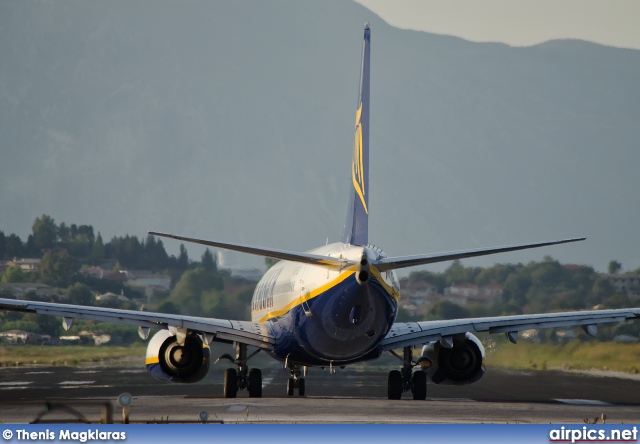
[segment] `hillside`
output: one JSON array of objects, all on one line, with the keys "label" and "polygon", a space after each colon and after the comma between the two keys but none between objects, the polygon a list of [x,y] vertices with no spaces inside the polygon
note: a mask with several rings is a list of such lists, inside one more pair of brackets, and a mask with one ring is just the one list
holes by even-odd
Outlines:
[{"label": "hillside", "polygon": [[[259,2],[137,0],[133,2],[1,2],[0,7],[0,189],[0,227],[25,237],[35,216],[46,213],[58,220],[72,220],[101,227],[104,238],[128,233],[140,236],[151,229],[302,251],[339,238],[344,221],[363,22],[372,24],[371,240],[394,255],[441,251],[587,235],[588,242],[541,251],[509,254],[499,261],[530,261],[550,254],[563,262],[586,263],[602,270],[614,257],[631,270],[640,267],[637,233],[640,150],[639,51],[611,48],[580,41],[554,41],[524,49],[392,28],[360,5],[344,0],[308,3],[286,0]],[[474,264],[489,265],[497,259],[475,259]],[[166,246],[177,254],[177,243]]]}]

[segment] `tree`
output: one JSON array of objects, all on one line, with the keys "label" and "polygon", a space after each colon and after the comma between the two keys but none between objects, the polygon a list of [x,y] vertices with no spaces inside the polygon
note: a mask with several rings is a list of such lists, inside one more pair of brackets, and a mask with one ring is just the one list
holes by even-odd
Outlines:
[{"label": "tree", "polygon": [[28,275],[22,269],[19,265],[13,265],[8,268],[2,276],[1,282],[6,283],[19,283],[28,281]]},{"label": "tree", "polygon": [[209,271],[213,271],[217,270],[217,266],[212,253],[208,247],[203,254],[201,260],[202,266],[205,270]]},{"label": "tree", "polygon": [[188,268],[189,264],[188,254],[186,248],[184,244],[180,244],[180,254],[178,260],[178,264],[179,268],[185,270]]},{"label": "tree", "polygon": [[143,256],[144,268],[159,269],[166,268],[168,264],[169,260],[163,244],[161,240],[156,240],[155,236],[149,234],[144,244],[144,252]]},{"label": "tree", "polygon": [[180,308],[178,305],[171,301],[165,300],[156,307],[156,311],[161,313],[174,314],[180,314]]},{"label": "tree", "polygon": [[74,304],[83,305],[90,305],[93,301],[93,295],[89,288],[85,284],[77,282],[68,288],[67,293],[67,297],[70,303]]},{"label": "tree", "polygon": [[63,222],[59,225],[58,230],[58,236],[60,241],[62,242],[66,242],[70,241],[71,237],[71,231],[69,227]]},{"label": "tree", "polygon": [[169,300],[179,307],[183,314],[198,315],[203,315],[204,311],[203,304],[204,293],[213,290],[222,290],[223,286],[223,280],[219,273],[215,271],[208,271],[200,267],[185,272],[170,293]]},{"label": "tree", "polygon": [[470,312],[466,308],[462,307],[457,304],[447,300],[442,300],[435,303],[429,311],[428,315],[430,319],[439,320],[458,319],[467,318],[470,316]]},{"label": "tree", "polygon": [[94,229],[92,225],[80,225],[77,230],[76,239],[79,239],[86,243],[92,244],[95,240]]},{"label": "tree", "polygon": [[45,283],[49,285],[61,287],[66,287],[71,283],[72,277],[80,270],[80,263],[74,259],[64,250],[58,250],[56,251],[49,251],[44,254],[39,266],[40,279]]},{"label": "tree", "polygon": [[619,262],[615,260],[611,260],[608,265],[608,270],[609,274],[614,274],[618,273],[621,269],[623,265]]},{"label": "tree", "polygon": [[144,252],[144,247],[136,236],[131,236],[127,235],[124,237],[114,237],[106,246],[106,257],[117,260],[123,267],[134,267],[138,265]]},{"label": "tree", "polygon": [[14,234],[12,234],[5,238],[5,256],[11,258],[22,257],[24,251],[24,247],[20,237]]},{"label": "tree", "polygon": [[40,250],[46,249],[50,249],[54,247],[58,237],[57,233],[58,229],[53,218],[44,214],[40,217],[36,218],[32,226],[33,240],[36,248]]},{"label": "tree", "polygon": [[412,315],[408,310],[403,307],[399,306],[396,318],[396,322],[418,322],[423,320],[423,316],[422,316],[418,314]]},{"label": "tree", "polygon": [[0,231],[0,259],[1,259],[5,256],[6,248],[6,237],[3,231]]},{"label": "tree", "polygon": [[91,259],[94,261],[99,261],[105,258],[106,254],[106,249],[99,231],[97,237],[92,247],[91,252]]}]

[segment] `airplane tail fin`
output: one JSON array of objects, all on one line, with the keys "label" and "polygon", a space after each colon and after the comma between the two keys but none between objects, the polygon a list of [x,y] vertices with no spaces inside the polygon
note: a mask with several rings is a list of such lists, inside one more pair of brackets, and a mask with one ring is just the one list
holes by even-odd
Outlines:
[{"label": "airplane tail fin", "polygon": [[370,39],[371,31],[368,22],[364,29],[364,35],[358,106],[356,113],[355,126],[354,150],[351,171],[351,181],[352,187],[350,195],[348,212],[342,242],[354,245],[368,245],[368,228],[369,166],[369,110],[370,72]]}]

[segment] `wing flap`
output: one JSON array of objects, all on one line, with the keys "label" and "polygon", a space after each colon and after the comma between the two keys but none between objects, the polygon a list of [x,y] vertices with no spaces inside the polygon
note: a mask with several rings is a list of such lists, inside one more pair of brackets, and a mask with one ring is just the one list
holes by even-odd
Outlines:
[{"label": "wing flap", "polygon": [[531,329],[592,325],[602,323],[620,322],[640,318],[640,307],[630,309],[603,310],[508,316],[420,322],[402,323],[395,324],[381,343],[384,350],[388,350],[440,340],[444,337],[470,332],[487,332],[491,333],[514,332]]},{"label": "wing flap", "polygon": [[76,305],[6,299],[0,299],[0,310],[18,311],[76,319],[83,319],[115,323],[140,327],[146,327],[164,329],[171,327],[185,328],[199,333],[213,335],[213,341],[224,342],[239,342],[266,349],[273,349],[276,340],[269,332],[266,325],[247,321],[234,321],[219,319],[168,314],[83,306]]}]

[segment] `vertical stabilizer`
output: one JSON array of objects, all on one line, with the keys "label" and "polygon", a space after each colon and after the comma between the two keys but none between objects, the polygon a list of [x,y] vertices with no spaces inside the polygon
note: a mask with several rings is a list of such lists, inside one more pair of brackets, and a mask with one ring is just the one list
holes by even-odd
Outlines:
[{"label": "vertical stabilizer", "polygon": [[355,245],[368,245],[369,164],[369,91],[370,81],[369,77],[370,69],[370,39],[371,33],[369,23],[365,24],[359,94],[355,122],[355,135],[353,156],[351,168],[351,189],[348,212],[343,237],[343,242]]}]

